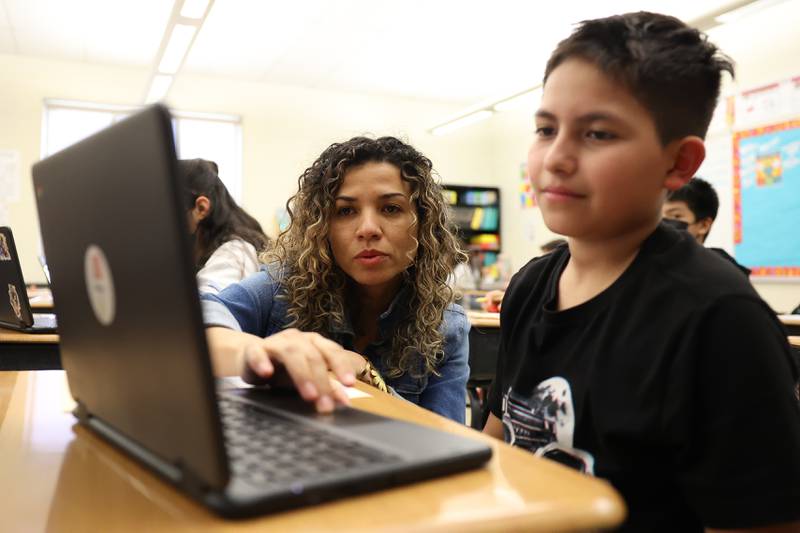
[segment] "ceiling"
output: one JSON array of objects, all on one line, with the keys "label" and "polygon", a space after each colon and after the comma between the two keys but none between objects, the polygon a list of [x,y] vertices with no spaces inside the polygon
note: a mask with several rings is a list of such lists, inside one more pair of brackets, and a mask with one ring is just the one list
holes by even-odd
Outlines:
[{"label": "ceiling", "polygon": [[[509,94],[537,83],[550,50],[578,20],[635,10],[663,11],[689,21],[731,4],[731,0],[562,0],[557,3],[523,0],[216,0],[180,72],[236,79],[463,103],[471,103]],[[0,53],[102,64],[124,65],[153,68],[175,2],[169,0],[0,0]]]}]

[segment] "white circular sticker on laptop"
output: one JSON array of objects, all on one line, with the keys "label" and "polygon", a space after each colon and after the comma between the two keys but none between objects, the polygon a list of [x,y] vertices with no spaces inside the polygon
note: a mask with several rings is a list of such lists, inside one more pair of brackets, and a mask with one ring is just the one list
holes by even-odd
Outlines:
[{"label": "white circular sticker on laptop", "polygon": [[102,250],[96,245],[90,245],[86,251],[84,261],[84,269],[87,292],[91,306],[99,323],[107,327],[113,322],[115,315],[115,294],[112,274],[106,257]]}]

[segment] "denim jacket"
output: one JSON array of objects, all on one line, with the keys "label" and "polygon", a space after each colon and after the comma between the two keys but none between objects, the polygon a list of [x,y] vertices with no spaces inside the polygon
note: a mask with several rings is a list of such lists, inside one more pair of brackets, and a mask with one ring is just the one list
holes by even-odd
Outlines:
[{"label": "denim jacket", "polygon": [[[464,423],[466,400],[466,383],[469,375],[468,360],[468,336],[470,325],[462,307],[452,303],[444,312],[443,330],[444,336],[444,357],[437,370],[440,375],[430,374],[415,378],[407,372],[396,378],[386,378],[387,385],[405,399],[455,421]],[[217,295],[201,294],[205,326],[220,326],[253,334],[263,338],[287,328],[287,300],[277,297],[285,290],[280,281],[280,275],[265,266],[260,271],[237,283],[230,285]],[[379,338],[361,353],[386,377],[386,363],[392,347],[392,335],[395,327],[404,314],[405,306],[405,292],[401,291],[388,308],[379,318]],[[344,328],[331,327],[328,337],[342,345],[345,349],[354,350],[354,333],[349,321]],[[424,363],[420,356],[418,363],[421,369]]]}]

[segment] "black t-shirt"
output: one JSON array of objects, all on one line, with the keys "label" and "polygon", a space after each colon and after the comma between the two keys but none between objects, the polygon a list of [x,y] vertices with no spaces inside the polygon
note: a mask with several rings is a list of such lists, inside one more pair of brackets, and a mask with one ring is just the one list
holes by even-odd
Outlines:
[{"label": "black t-shirt", "polygon": [[661,225],[644,243],[633,263],[611,286],[586,303],[557,312],[557,282],[570,257],[567,246],[532,261],[514,276],[504,298],[501,316],[501,346],[496,379],[488,399],[492,413],[503,421],[506,441],[609,480],[625,498],[629,513],[624,529],[639,531],[701,531],[703,526],[721,528],[751,527],[800,519],[800,407],[795,390],[797,375],[783,327],[733,264],[696,243],[690,235]]},{"label": "black t-shirt", "polygon": [[751,269],[747,268],[736,261],[735,258],[728,254],[724,249],[712,247],[709,247],[708,249],[717,253],[729,261],[737,267],[743,274],[749,278],[751,273]]}]

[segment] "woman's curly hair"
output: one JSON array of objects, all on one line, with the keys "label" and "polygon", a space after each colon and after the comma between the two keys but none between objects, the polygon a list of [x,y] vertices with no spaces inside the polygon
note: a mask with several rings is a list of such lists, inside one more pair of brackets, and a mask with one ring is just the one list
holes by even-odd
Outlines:
[{"label": "woman's curly hair", "polygon": [[331,144],[298,179],[298,191],[286,204],[290,222],[286,230],[280,234],[271,250],[265,254],[264,262],[276,262],[282,266],[290,327],[330,336],[331,326],[343,326],[345,322],[345,301],[348,284],[347,275],[335,263],[328,238],[331,218],[335,209],[335,197],[348,170],[368,162],[387,162],[398,168],[404,181],[410,184],[412,205],[416,208],[415,221],[418,231],[416,256],[412,264],[404,273],[404,284],[409,297],[404,309],[405,315],[394,332],[391,355],[384,363],[388,369],[388,377],[396,377],[406,372],[416,376],[434,373],[444,356],[444,338],[440,330],[446,307],[453,301],[454,293],[448,282],[455,266],[467,259],[458,241],[440,185],[434,178],[431,161],[411,146],[393,137],[368,138],[356,137],[345,142]]}]

